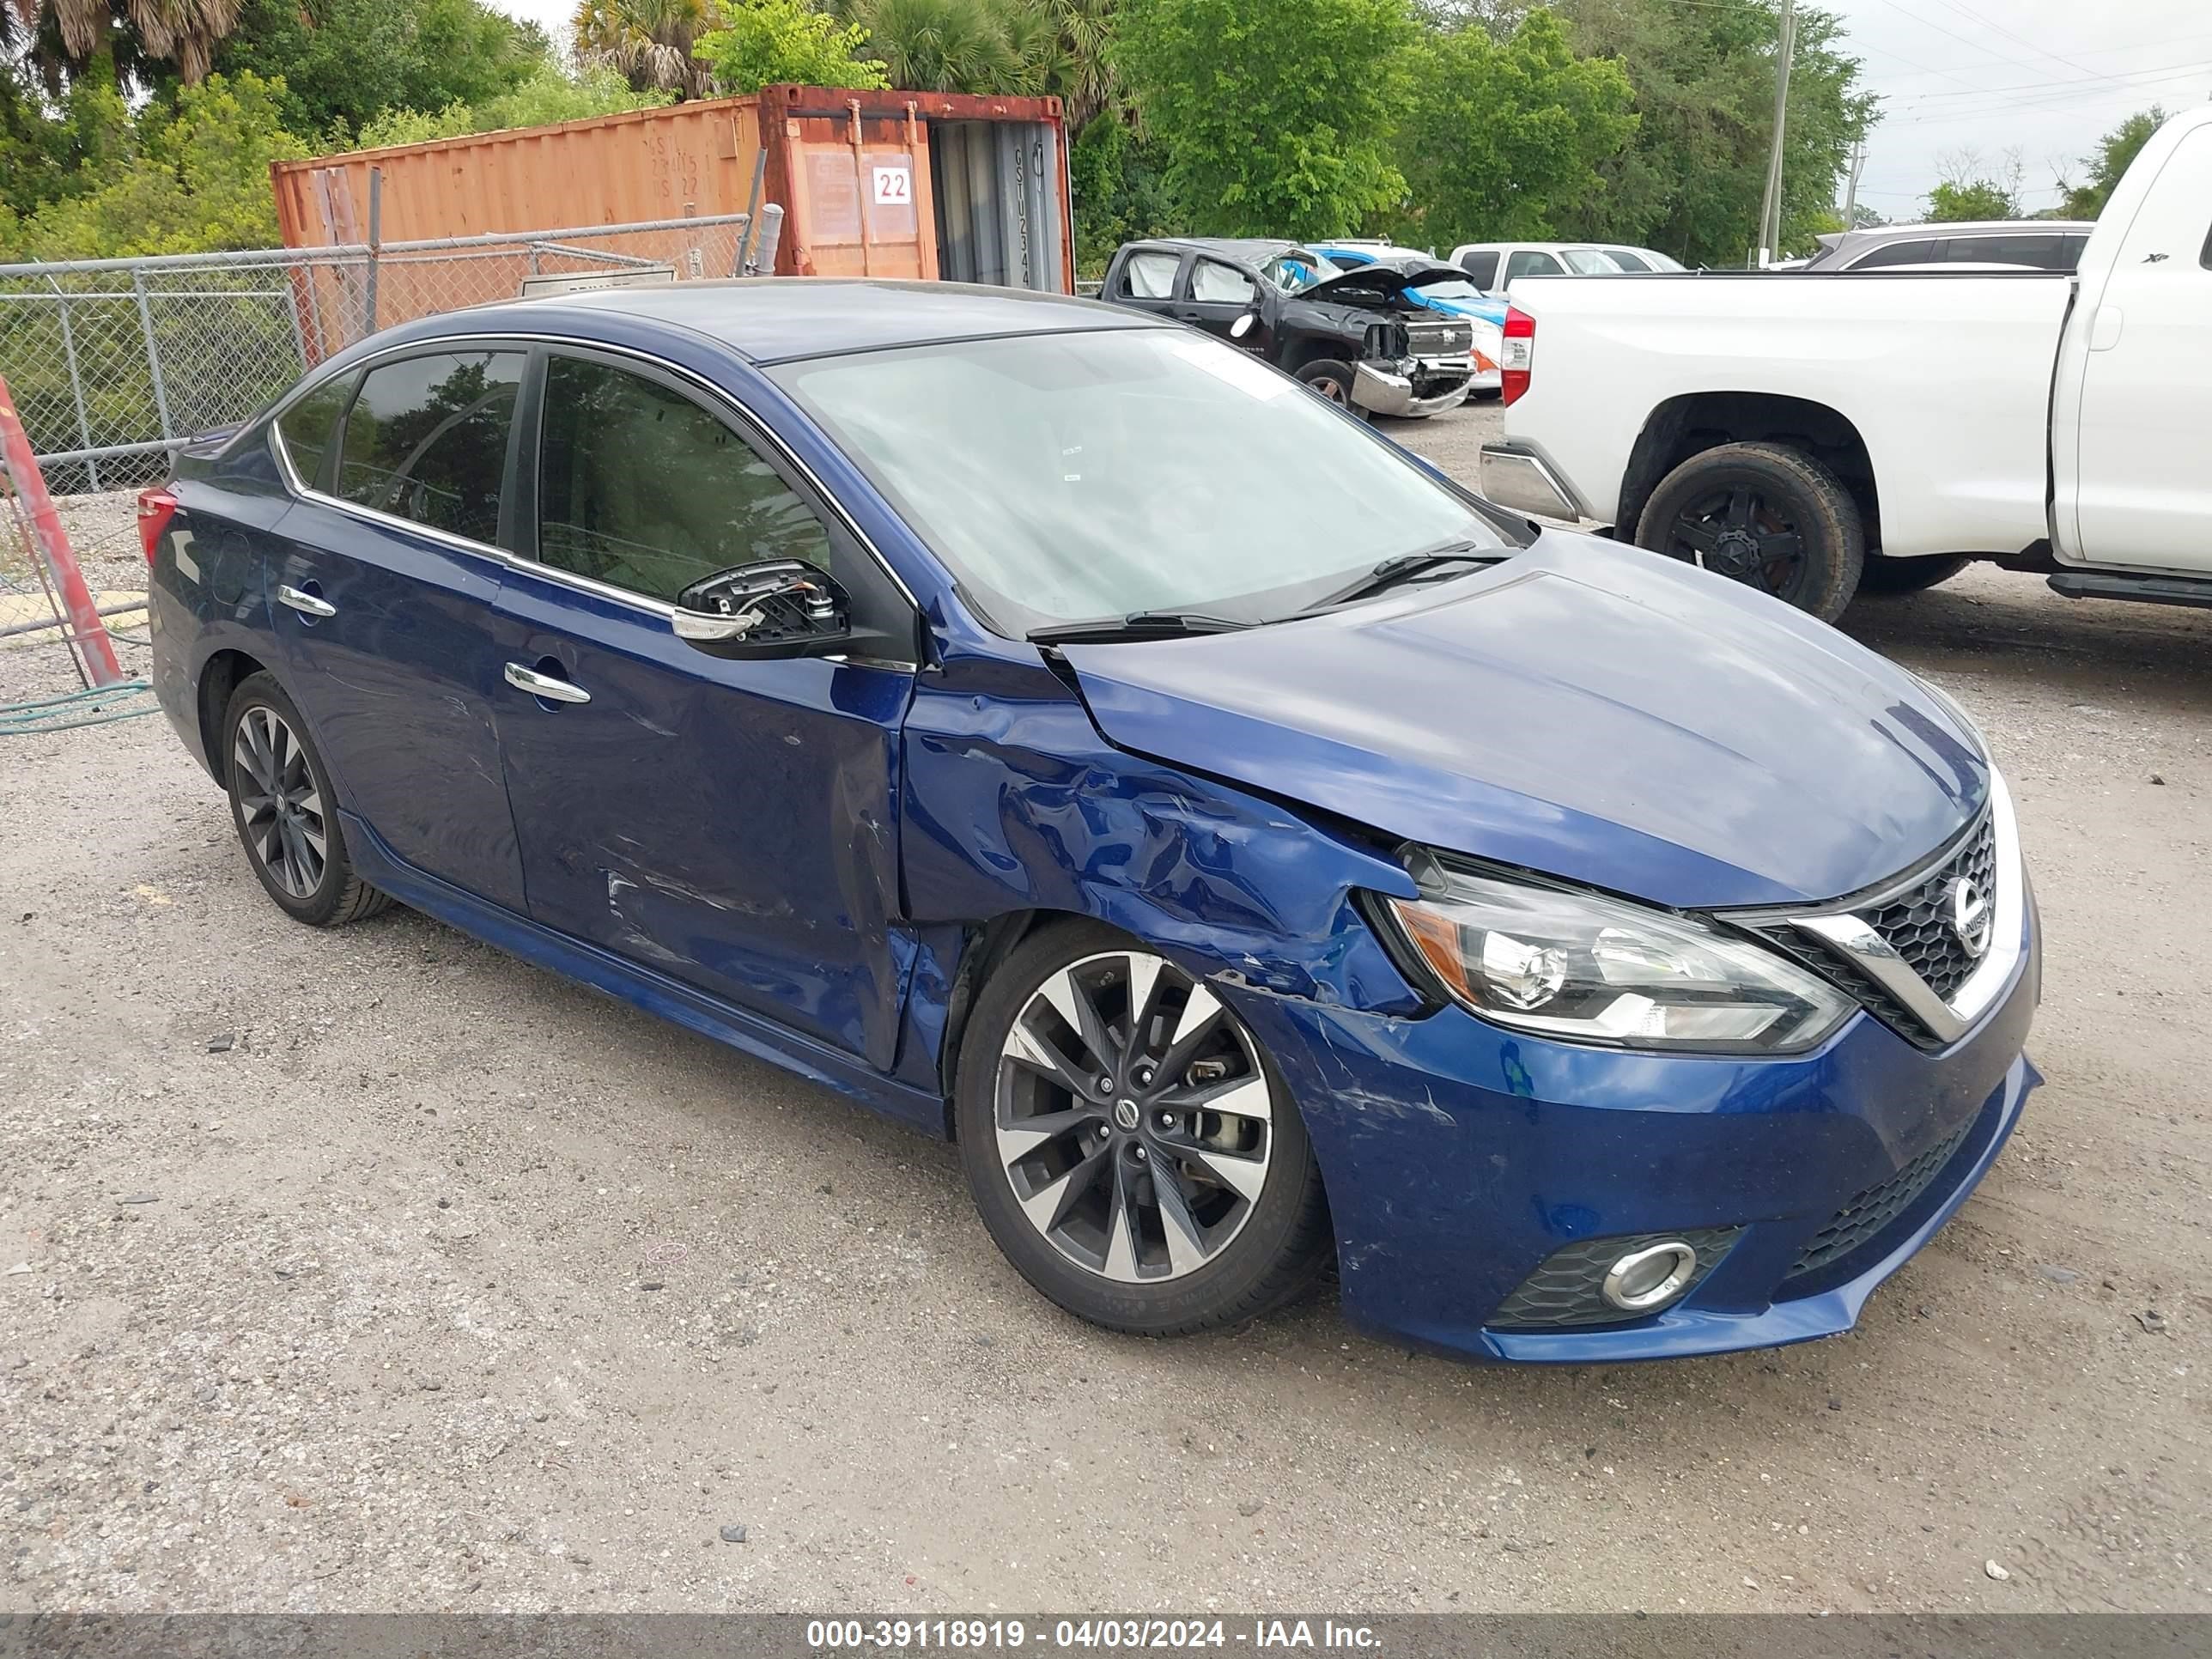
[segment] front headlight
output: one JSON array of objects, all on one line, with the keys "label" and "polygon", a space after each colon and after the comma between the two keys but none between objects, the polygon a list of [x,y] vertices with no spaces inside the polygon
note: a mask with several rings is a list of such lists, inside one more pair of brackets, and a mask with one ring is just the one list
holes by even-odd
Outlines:
[{"label": "front headlight", "polygon": [[1410,942],[1455,1000],[1496,1024],[1565,1039],[1630,1048],[1768,1054],[1802,1051],[1820,1042],[1855,1010],[1856,1003],[1831,984],[1775,953],[1693,919],[1604,896],[1452,869],[1424,860],[1421,898],[1388,902]]}]

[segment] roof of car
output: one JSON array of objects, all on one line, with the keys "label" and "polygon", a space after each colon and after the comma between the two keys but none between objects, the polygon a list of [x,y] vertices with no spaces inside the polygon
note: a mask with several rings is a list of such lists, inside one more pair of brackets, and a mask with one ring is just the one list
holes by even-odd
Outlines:
[{"label": "roof of car", "polygon": [[1266,238],[1224,238],[1167,237],[1150,239],[1130,246],[1182,248],[1192,248],[1255,264],[1304,245],[1287,240]]},{"label": "roof of car", "polygon": [[770,363],[791,359],[975,337],[1158,325],[1158,319],[1143,313],[1054,294],[956,283],[798,277],[683,282],[566,293],[480,307],[404,325],[411,332],[426,336],[451,332],[453,319],[464,314],[483,331],[525,331],[559,313],[569,327],[592,315],[627,318],[680,328],[715,341],[757,362]]},{"label": "roof of car", "polygon": [[1946,237],[1989,232],[2013,233],[2041,232],[2063,234],[2094,230],[2094,221],[2038,220],[1942,222],[1863,227],[1850,232],[1832,234],[1839,239],[1846,234],[1868,240],[1910,240],[1928,237]]}]

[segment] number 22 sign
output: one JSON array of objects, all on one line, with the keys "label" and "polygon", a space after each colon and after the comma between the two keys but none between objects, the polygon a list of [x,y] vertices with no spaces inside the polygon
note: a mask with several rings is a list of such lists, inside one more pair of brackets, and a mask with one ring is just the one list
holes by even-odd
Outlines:
[{"label": "number 22 sign", "polygon": [[911,204],[912,173],[908,167],[875,167],[872,170],[873,202],[879,205],[907,205]]}]

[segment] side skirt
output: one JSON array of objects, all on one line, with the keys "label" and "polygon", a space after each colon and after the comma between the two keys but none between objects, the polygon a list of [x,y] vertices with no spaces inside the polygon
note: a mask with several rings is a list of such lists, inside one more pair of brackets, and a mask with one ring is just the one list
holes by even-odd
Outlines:
[{"label": "side skirt", "polygon": [[410,906],[525,960],[830,1088],[932,1138],[945,1138],[948,1116],[942,1097],[877,1073],[864,1061],[591,945],[544,926],[404,863],[356,815],[342,811],[339,817],[356,870],[362,878]]}]

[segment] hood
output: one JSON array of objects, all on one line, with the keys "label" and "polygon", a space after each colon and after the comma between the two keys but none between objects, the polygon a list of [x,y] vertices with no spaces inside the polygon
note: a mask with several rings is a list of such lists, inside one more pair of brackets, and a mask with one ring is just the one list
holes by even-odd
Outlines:
[{"label": "hood", "polygon": [[1887,880],[1935,850],[1978,811],[1989,794],[1989,767],[1971,732],[1909,673],[1780,602],[1656,555],[1583,536],[1548,532],[1526,552],[1469,577],[1300,621],[1198,638],[1065,647],[1097,726],[1115,745],[1321,809],[1398,837],[1685,908],[1825,902]]},{"label": "hood", "polygon": [[1465,272],[1455,267],[1443,264],[1401,268],[1378,264],[1361,266],[1297,291],[1291,297],[1309,301],[1342,301],[1355,293],[1379,295],[1387,301],[1427,283],[1465,278]]}]

